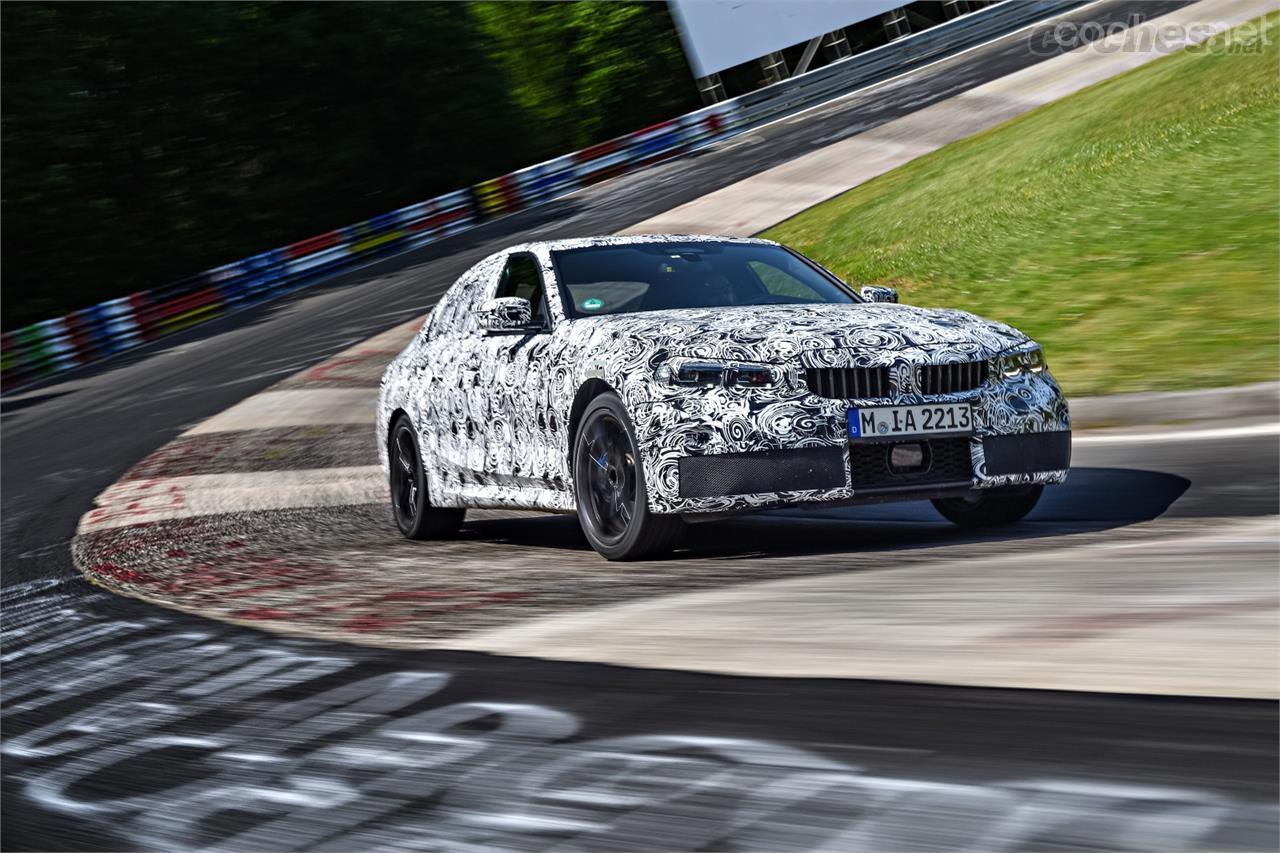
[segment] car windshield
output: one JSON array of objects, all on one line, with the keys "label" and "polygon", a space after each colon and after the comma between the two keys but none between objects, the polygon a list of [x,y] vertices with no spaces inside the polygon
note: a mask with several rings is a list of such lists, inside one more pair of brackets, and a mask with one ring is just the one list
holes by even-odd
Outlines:
[{"label": "car windshield", "polygon": [[670,309],[785,304],[848,304],[859,300],[826,274],[785,248],[766,244],[693,242],[689,243],[647,243],[600,246],[554,251],[554,258],[571,317]]}]

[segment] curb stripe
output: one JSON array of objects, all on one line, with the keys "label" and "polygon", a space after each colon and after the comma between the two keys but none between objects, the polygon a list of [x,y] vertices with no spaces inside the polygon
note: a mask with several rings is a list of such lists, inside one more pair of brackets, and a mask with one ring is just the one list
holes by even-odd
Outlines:
[{"label": "curb stripe", "polygon": [[183,436],[258,429],[329,424],[368,424],[372,433],[378,388],[309,388],[293,390],[270,391],[252,396],[184,432]]},{"label": "curb stripe", "polygon": [[1097,435],[1082,435],[1078,433],[1073,436],[1073,444],[1105,444],[1178,442],[1273,435],[1280,435],[1280,423],[1266,423],[1256,425],[1181,431],[1174,429],[1164,431],[1133,434]]},{"label": "curb stripe", "polygon": [[111,486],[96,499],[97,507],[82,518],[77,533],[81,534],[114,528],[197,516],[255,511],[383,503],[386,499],[386,482],[380,467],[375,465],[313,469],[303,469],[198,475],[125,481]]}]

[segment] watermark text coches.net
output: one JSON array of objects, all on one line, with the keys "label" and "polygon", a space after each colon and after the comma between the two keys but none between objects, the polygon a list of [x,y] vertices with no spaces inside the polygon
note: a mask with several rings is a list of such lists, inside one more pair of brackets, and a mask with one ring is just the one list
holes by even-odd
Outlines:
[{"label": "watermark text coches.net", "polygon": [[1146,52],[1170,53],[1191,45],[1198,45],[1197,50],[1212,54],[1246,54],[1259,53],[1272,42],[1272,36],[1260,22],[1254,21],[1232,27],[1220,22],[1211,22],[1187,24],[1170,23],[1157,26],[1141,27],[1116,21],[1106,23],[1065,21],[1030,36],[1030,46],[1033,53],[1040,55],[1051,55],[1085,46],[1100,53]]}]

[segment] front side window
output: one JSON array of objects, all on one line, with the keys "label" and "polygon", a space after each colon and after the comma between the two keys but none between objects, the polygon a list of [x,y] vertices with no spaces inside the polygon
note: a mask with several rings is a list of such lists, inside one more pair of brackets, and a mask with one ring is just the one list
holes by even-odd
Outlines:
[{"label": "front side window", "polygon": [[495,295],[497,297],[520,297],[530,302],[532,312],[531,317],[534,325],[545,325],[544,288],[540,269],[533,255],[523,253],[511,256],[502,272]]},{"label": "front side window", "polygon": [[556,268],[567,299],[566,313],[573,317],[673,309],[783,304],[850,304],[859,300],[839,283],[786,248],[765,244],[696,242],[692,243],[645,243],[590,247],[553,252]]}]

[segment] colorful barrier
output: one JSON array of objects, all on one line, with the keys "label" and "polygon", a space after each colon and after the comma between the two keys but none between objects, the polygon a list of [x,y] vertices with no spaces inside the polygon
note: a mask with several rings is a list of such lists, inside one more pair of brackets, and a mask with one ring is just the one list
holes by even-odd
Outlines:
[{"label": "colorful barrier", "polygon": [[735,103],[722,104],[432,199],[206,271],[158,290],[113,299],[63,317],[44,321],[4,334],[0,365],[5,391],[31,383],[297,289],[327,276],[390,254],[417,248],[472,227],[480,221],[531,207],[585,186],[680,153],[724,135],[734,127]]},{"label": "colorful barrier", "polygon": [[208,270],[160,289],[113,299],[66,316],[33,324],[0,336],[0,383],[7,392],[277,296],[381,257],[417,248],[470,228],[481,221],[532,207],[583,187],[673,157],[884,76],[941,56],[1075,5],[1083,0],[1035,0],[1015,3],[999,3],[912,36],[772,86],[533,166],[342,228]]}]

